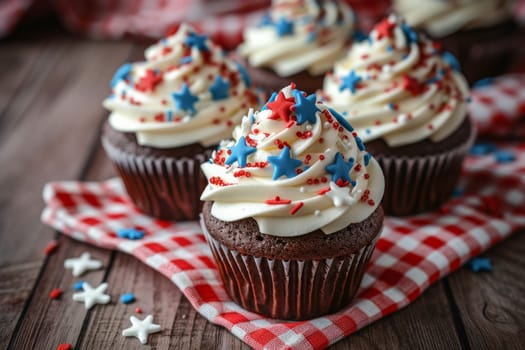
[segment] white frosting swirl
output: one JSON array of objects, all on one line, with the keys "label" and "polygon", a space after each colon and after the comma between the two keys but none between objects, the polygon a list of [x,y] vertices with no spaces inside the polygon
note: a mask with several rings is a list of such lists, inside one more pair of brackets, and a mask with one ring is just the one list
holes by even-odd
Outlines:
[{"label": "white frosting swirl", "polygon": [[415,32],[399,18],[391,16],[375,26],[367,40],[353,45],[346,58],[336,63],[333,74],[327,74],[324,83],[324,93],[328,104],[341,111],[352,124],[364,142],[381,138],[390,146],[399,146],[413,143],[429,138],[435,142],[443,140],[459,127],[466,116],[469,91],[467,83],[459,70],[459,65],[455,58],[448,52],[441,53],[435,43]]},{"label": "white frosting swirl", "polygon": [[241,55],[246,57],[252,67],[268,67],[275,71],[279,76],[284,77],[307,70],[311,75],[320,75],[331,69],[333,62],[344,55],[355,24],[354,15],[350,8],[341,2],[326,0],[273,0],[269,16],[265,17],[259,26],[246,29],[244,33],[244,42],[239,49]]},{"label": "white frosting swirl", "polygon": [[223,141],[213,155],[210,162],[202,164],[202,169],[209,182],[200,199],[214,202],[211,213],[218,219],[229,222],[247,218],[255,218],[262,233],[289,237],[303,235],[320,229],[327,234],[333,233],[353,223],[363,221],[377,208],[383,196],[384,178],[378,163],[366,151],[361,141],[344,118],[318,100],[315,95],[306,96],[303,92],[288,86],[272,96],[266,105],[258,112],[250,111],[233,133],[233,140]]},{"label": "white frosting swirl", "polygon": [[256,95],[249,85],[249,79],[242,67],[226,58],[221,49],[204,36],[198,34],[186,25],[182,25],[176,33],[163,39],[145,51],[146,61],[123,65],[117,72],[112,81],[113,94],[104,101],[103,105],[110,111],[109,122],[114,129],[123,132],[135,132],[139,144],[159,148],[171,148],[196,143],[206,146],[217,144],[222,139],[229,136],[234,126],[239,123],[246,109],[256,105]]},{"label": "white frosting swirl", "polygon": [[420,0],[394,0],[394,11],[406,19],[407,23],[415,27],[422,28],[430,35],[435,38],[440,38],[460,30],[482,27],[487,27],[503,21],[510,18],[514,0],[470,0],[452,1],[434,0],[426,1],[423,5]]}]

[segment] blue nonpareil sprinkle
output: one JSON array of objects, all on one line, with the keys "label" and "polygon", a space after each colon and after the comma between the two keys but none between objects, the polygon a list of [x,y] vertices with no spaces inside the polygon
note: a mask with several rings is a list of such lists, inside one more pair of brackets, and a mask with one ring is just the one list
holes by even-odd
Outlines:
[{"label": "blue nonpareil sprinkle", "polygon": [[392,110],[396,110],[396,107],[394,103],[389,103],[388,106],[388,108]]},{"label": "blue nonpareil sprinkle", "polygon": [[135,240],[142,239],[145,235],[144,231],[136,229],[137,228],[121,228],[117,230],[117,235],[118,237],[127,239],[131,240]]},{"label": "blue nonpareil sprinkle", "polygon": [[494,78],[490,77],[488,77],[477,81],[473,84],[473,88],[481,88],[491,86],[494,82]]},{"label": "blue nonpareil sprinkle", "polygon": [[493,271],[493,267],[491,262],[489,258],[485,258],[477,257],[472,259],[467,263],[472,272],[480,272],[482,271],[491,272]]},{"label": "blue nonpareil sprinkle", "polygon": [[388,52],[392,52],[393,50],[392,46],[388,45],[386,48],[387,53]]},{"label": "blue nonpareil sprinkle", "polygon": [[126,293],[121,295],[120,300],[123,304],[129,304],[135,301],[136,299],[134,295],[135,294],[130,293]]},{"label": "blue nonpareil sprinkle", "polygon": [[358,137],[355,137],[356,142],[358,147],[360,151],[364,151],[365,149],[365,147],[360,137],[356,136]]},{"label": "blue nonpareil sprinkle", "polygon": [[173,112],[170,110],[169,109],[166,113],[166,117],[167,121],[172,121],[173,117]]},{"label": "blue nonpareil sprinkle", "polygon": [[78,281],[74,283],[72,289],[75,291],[82,291],[83,289],[83,283],[86,281]]},{"label": "blue nonpareil sprinkle", "polygon": [[371,155],[368,153],[367,152],[364,156],[364,162],[365,166],[368,166],[369,162],[371,158]]},{"label": "blue nonpareil sprinkle", "polygon": [[469,154],[474,155],[480,156],[489,154],[495,151],[496,151],[497,147],[494,144],[490,143],[478,143],[471,147]]},{"label": "blue nonpareil sprinkle", "polygon": [[497,162],[500,163],[508,163],[512,162],[516,160],[516,157],[514,153],[510,151],[506,150],[497,150],[494,154],[494,156]]},{"label": "blue nonpareil sprinkle", "polygon": [[461,72],[461,67],[458,60],[457,59],[453,54],[447,51],[444,51],[442,54],[442,58],[449,64],[452,69],[458,72]]},{"label": "blue nonpareil sprinkle", "polygon": [[259,23],[260,26],[268,26],[273,24],[273,21],[270,15],[269,14],[265,14],[261,19]]},{"label": "blue nonpareil sprinkle", "polygon": [[460,187],[456,187],[456,189],[455,187],[452,193],[452,197],[461,197],[464,193],[464,189]]},{"label": "blue nonpareil sprinkle", "polygon": [[314,32],[310,32],[307,37],[307,42],[310,43],[314,42],[317,38],[317,32],[313,31]]}]

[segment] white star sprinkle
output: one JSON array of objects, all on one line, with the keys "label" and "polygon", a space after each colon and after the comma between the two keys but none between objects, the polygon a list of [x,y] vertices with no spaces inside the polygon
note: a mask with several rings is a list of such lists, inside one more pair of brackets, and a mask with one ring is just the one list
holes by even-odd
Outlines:
[{"label": "white star sprinkle", "polygon": [[86,310],[92,308],[96,304],[106,304],[110,302],[111,297],[104,293],[108,287],[108,283],[103,283],[98,286],[99,287],[93,288],[89,283],[85,282],[82,285],[84,291],[77,293],[73,294],[73,300],[76,301],[84,302]]},{"label": "white star sprinkle", "polygon": [[131,316],[130,319],[132,326],[122,331],[122,335],[126,337],[134,336],[139,339],[142,344],[146,344],[147,342],[148,335],[154,333],[161,331],[161,326],[153,323],[153,315],[148,315],[143,321],[134,316]]},{"label": "white star sprinkle", "polygon": [[94,270],[101,268],[103,266],[102,262],[97,260],[93,260],[88,252],[84,252],[80,257],[67,259],[64,262],[64,267],[67,269],[72,269],[72,273],[74,277],[82,275],[85,271]]},{"label": "white star sprinkle", "polygon": [[339,187],[335,182],[330,182],[329,187],[330,185],[330,191],[326,192],[325,195],[331,198],[333,202],[336,207],[340,207],[343,205],[351,205],[355,203],[355,199],[349,195],[350,187]]}]

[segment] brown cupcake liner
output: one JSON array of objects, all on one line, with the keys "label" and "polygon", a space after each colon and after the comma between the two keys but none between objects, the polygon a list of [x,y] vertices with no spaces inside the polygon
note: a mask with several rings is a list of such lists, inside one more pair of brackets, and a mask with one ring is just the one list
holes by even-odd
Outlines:
[{"label": "brown cupcake liner", "polygon": [[459,180],[463,161],[472,146],[476,134],[473,128],[470,135],[466,141],[453,149],[445,152],[418,157],[401,157],[380,155],[374,156],[382,169],[385,177],[385,190],[382,205],[386,215],[400,216],[413,215],[438,208],[449,199]]},{"label": "brown cupcake liner", "polygon": [[305,320],[336,312],[351,302],[361,283],[365,269],[380,235],[379,233],[372,242],[353,254],[348,256],[318,260],[293,260],[271,259],[243,254],[227,247],[210,235],[201,219],[201,225],[209,244],[226,291],[233,301],[248,310],[273,318],[291,320]]},{"label": "brown cupcake liner", "polygon": [[202,208],[200,196],[207,184],[206,180],[200,169],[200,164],[209,159],[212,151],[208,151],[190,157],[174,158],[137,155],[127,153],[116,147],[103,138],[102,143],[107,154],[112,161],[125,186],[128,194],[133,202],[141,211],[150,216],[164,220],[197,220]]}]

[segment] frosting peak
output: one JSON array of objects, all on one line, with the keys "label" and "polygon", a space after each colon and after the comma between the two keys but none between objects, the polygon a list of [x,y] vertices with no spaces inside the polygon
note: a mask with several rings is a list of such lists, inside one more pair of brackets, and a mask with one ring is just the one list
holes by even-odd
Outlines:
[{"label": "frosting peak", "polygon": [[327,71],[331,68],[333,61],[343,56],[354,27],[354,15],[350,8],[341,2],[330,0],[273,0],[269,14],[264,17],[259,26],[248,28],[244,34],[244,42],[240,47],[241,55],[246,56],[252,66],[270,67],[280,76],[285,77],[307,70],[311,75],[319,75]]},{"label": "frosting peak", "polygon": [[256,104],[256,95],[250,87],[249,79],[243,67],[225,57],[221,49],[205,36],[198,33],[188,26],[183,24],[176,33],[165,38],[145,51],[145,62],[125,63],[116,72],[111,82],[113,94],[104,101],[103,105],[110,111],[109,122],[113,128],[122,132],[135,132],[139,144],[159,148],[170,148],[196,143],[200,143],[205,146],[216,144],[222,139],[229,136],[234,125],[240,121],[245,109]]},{"label": "frosting peak", "polygon": [[345,58],[336,63],[333,74],[326,74],[323,88],[327,103],[343,113],[356,129],[365,142],[379,138],[384,139],[387,144],[394,147],[417,142],[427,138],[437,142],[447,137],[460,125],[466,115],[466,105],[469,93],[468,86],[460,71],[459,64],[452,54],[441,51],[440,46],[415,31],[397,16],[390,16],[375,26],[367,39],[353,45]]},{"label": "frosting peak", "polygon": [[211,213],[221,221],[233,221],[252,217],[256,220],[262,233],[280,236],[299,236],[320,229],[329,234],[342,229],[352,223],[364,220],[376,209],[382,198],[384,186],[383,174],[377,163],[366,151],[362,142],[345,119],[313,95],[309,96],[297,89],[292,84],[273,95],[260,111],[255,112],[251,109],[233,133],[233,139],[222,142],[210,161],[201,166],[210,183],[201,196],[202,200],[214,202]]}]

